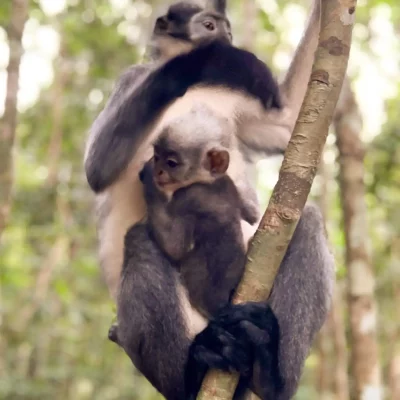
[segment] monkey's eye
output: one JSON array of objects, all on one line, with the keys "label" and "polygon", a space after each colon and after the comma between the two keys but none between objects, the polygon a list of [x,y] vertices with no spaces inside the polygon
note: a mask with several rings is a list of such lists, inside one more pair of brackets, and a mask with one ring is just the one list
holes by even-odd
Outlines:
[{"label": "monkey's eye", "polygon": [[159,156],[155,154],[154,155],[154,162],[156,162],[156,164],[159,160]]},{"label": "monkey's eye", "polygon": [[168,159],[167,162],[168,167],[173,168],[177,167],[178,166],[178,162],[176,160],[172,159]]},{"label": "monkey's eye", "polygon": [[215,25],[212,21],[208,20],[207,20],[203,22],[203,25],[207,30],[212,31],[215,29]]}]

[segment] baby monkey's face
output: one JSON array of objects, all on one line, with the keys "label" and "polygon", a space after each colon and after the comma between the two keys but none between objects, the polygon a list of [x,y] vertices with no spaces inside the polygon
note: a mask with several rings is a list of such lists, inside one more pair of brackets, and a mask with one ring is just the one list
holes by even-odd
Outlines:
[{"label": "baby monkey's face", "polygon": [[204,148],[198,147],[192,149],[188,148],[178,151],[170,147],[154,145],[153,170],[153,177],[156,184],[162,191],[169,192],[173,192],[183,187],[186,187],[194,183],[205,182],[213,182],[217,177],[226,172],[229,164],[229,153],[225,150],[210,149],[206,152]]},{"label": "baby monkey's face", "polygon": [[201,168],[197,157],[188,153],[185,155],[172,149],[167,149],[156,145],[154,146],[153,169],[153,177],[156,184],[162,191],[169,192],[178,190],[202,179]]}]

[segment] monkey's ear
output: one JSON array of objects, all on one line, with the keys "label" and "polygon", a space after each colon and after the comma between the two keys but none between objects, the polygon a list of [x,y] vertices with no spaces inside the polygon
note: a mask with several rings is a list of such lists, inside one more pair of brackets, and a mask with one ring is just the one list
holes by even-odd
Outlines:
[{"label": "monkey's ear", "polygon": [[225,150],[213,149],[207,152],[206,161],[206,167],[211,173],[216,174],[224,174],[227,170],[229,166],[230,159],[229,152]]},{"label": "monkey's ear", "polygon": [[206,6],[205,8],[211,9],[218,12],[219,13],[225,15],[226,13],[226,0],[206,0]]}]

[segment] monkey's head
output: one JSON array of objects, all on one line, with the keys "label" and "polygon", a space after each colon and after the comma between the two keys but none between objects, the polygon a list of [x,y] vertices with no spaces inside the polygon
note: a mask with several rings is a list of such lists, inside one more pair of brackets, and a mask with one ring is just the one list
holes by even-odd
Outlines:
[{"label": "monkey's head", "polygon": [[230,160],[229,150],[231,145],[231,127],[227,119],[217,115],[206,106],[200,103],[196,105],[187,113],[175,119],[165,126],[154,143],[153,170],[153,179],[160,190],[167,192],[173,192],[180,188],[188,186],[194,183],[205,182],[212,182],[225,174],[229,166]]},{"label": "monkey's head", "polygon": [[166,14],[157,18],[155,24],[151,42],[151,52],[153,58],[166,60],[183,53],[188,52],[200,44],[217,39],[231,43],[232,37],[230,23],[225,13],[226,5],[226,1],[216,0],[206,0],[205,5],[201,5],[187,1],[178,2],[170,6]]}]

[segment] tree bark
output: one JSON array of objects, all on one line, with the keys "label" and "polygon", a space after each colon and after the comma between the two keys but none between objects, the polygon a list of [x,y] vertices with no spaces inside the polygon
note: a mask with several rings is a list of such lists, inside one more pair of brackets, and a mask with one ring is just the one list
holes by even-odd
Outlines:
[{"label": "tree bark", "polygon": [[331,366],[332,358],[332,328],[331,313],[330,313],[325,323],[318,334],[316,343],[318,358],[318,363],[316,369],[316,389],[318,393],[318,400],[327,400],[332,398],[332,364]]},{"label": "tree bark", "polygon": [[[317,337],[316,344],[316,348],[318,356],[318,363],[315,370],[316,383],[315,383],[318,394],[320,400],[332,399],[333,373],[332,375],[333,343],[333,327],[332,309],[327,318]],[[321,188],[318,197],[318,202],[325,222],[325,224],[329,217],[329,200],[328,187],[332,175],[328,165],[324,162],[323,151],[319,167],[319,176],[321,180]]]},{"label": "tree bark", "polygon": [[250,51],[254,51],[254,41],[256,36],[257,30],[257,19],[258,7],[255,0],[247,0],[242,2],[244,20],[243,18],[243,46],[246,50]]},{"label": "tree bark", "polygon": [[[389,391],[389,398],[392,400],[396,400],[400,399],[400,312],[397,307],[397,312],[395,315],[396,326],[395,326],[390,342],[391,358],[390,356],[389,367],[388,381]],[[396,279],[393,283],[393,298],[394,304],[400,304],[400,286]],[[395,240],[395,254],[394,258],[397,265],[398,265],[399,259],[397,256],[398,251],[400,245],[399,240]]]},{"label": "tree bark", "polygon": [[351,370],[354,383],[354,392],[352,397],[357,400],[372,398],[378,400],[382,398],[381,379],[381,371],[378,354],[376,308],[374,293],[375,285],[375,279],[367,246],[368,240],[367,213],[365,200],[364,173],[363,161],[364,157],[364,151],[360,137],[362,123],[360,114],[348,81],[345,81],[335,117],[334,124],[336,130],[340,169],[339,175],[346,245],[347,284],[350,317],[351,339]]},{"label": "tree bark", "polygon": [[[48,174],[46,184],[51,187],[55,187],[58,182],[59,165],[62,153],[63,131],[64,103],[64,93],[66,77],[67,73],[64,60],[65,56],[65,52],[63,40],[61,39],[60,50],[59,55],[54,62],[54,78],[52,90],[53,101],[52,116],[52,132],[48,149]],[[59,28],[60,33],[62,38],[62,32]]]},{"label": "tree bark", "polygon": [[[350,47],[356,1],[323,0],[322,5],[320,38],[306,95],[293,133],[284,157],[278,181],[274,189],[267,209],[249,248],[246,270],[235,297],[235,302],[262,301],[268,298],[278,269],[297,224],[309,193],[326,139],[330,122],[338,99],[347,66]],[[231,399],[238,380],[237,375],[230,375],[211,370],[204,380],[199,399]]]},{"label": "tree bark", "polygon": [[349,400],[350,392],[348,374],[348,360],[346,336],[343,311],[342,291],[340,285],[336,285],[330,319],[331,319],[334,346],[335,360],[334,383],[334,398],[337,400]]},{"label": "tree bark", "polygon": [[1,121],[0,140],[0,238],[5,226],[10,210],[11,197],[13,177],[13,150],[17,120],[17,99],[19,83],[19,73],[21,57],[23,53],[22,38],[24,28],[28,15],[28,0],[13,0],[12,2],[10,23],[7,29],[10,50],[7,71],[7,80],[4,113]]}]

